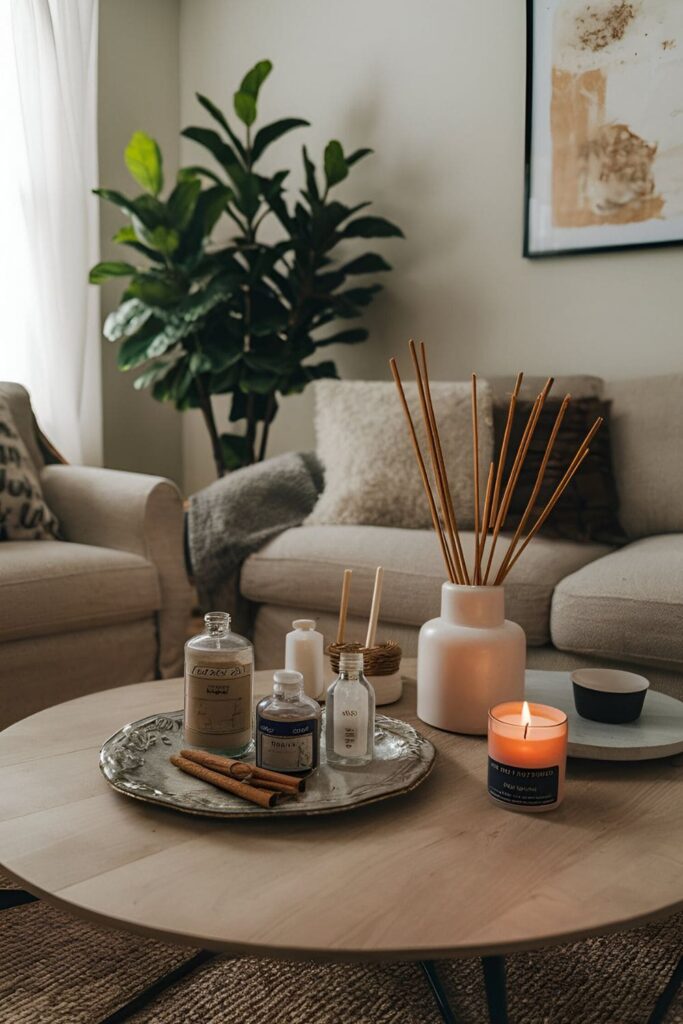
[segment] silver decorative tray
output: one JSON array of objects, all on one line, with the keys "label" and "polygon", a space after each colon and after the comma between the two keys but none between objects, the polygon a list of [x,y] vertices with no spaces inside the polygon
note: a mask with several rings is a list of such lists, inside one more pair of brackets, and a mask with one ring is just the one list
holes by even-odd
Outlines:
[{"label": "silver decorative tray", "polygon": [[[267,810],[181,772],[170,763],[170,757],[185,746],[182,729],[183,712],[175,712],[150,716],[125,726],[104,743],[100,753],[100,770],[114,789],[130,797],[195,815],[226,818],[314,815],[340,812],[409,792],[421,783],[432,770],[436,753],[434,746],[407,723],[381,715],[376,716],[375,757],[370,764],[361,768],[339,770],[326,765],[323,738],[320,768],[307,779],[306,791],[295,801],[288,801]],[[253,750],[244,757],[246,763],[254,761]]]}]

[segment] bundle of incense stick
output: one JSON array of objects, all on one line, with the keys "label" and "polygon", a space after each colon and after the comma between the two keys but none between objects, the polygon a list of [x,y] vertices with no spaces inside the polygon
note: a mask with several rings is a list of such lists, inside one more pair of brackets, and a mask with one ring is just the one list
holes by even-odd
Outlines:
[{"label": "bundle of incense stick", "polygon": [[170,758],[172,764],[184,772],[224,790],[263,807],[270,808],[284,800],[296,797],[305,790],[305,780],[265,769],[234,759],[191,749],[185,749]]},{"label": "bundle of incense stick", "polygon": [[[541,511],[534,518],[534,510],[552,452],[571,396],[565,396],[558,412],[526,507],[495,572],[493,568],[494,556],[520,474],[553,380],[549,378],[533,405],[516,452],[508,451],[523,374],[519,373],[510,399],[505,428],[497,464],[490,462],[484,493],[483,506],[481,502],[476,374],[472,374],[472,441],[474,469],[474,553],[471,565],[467,565],[458,529],[457,520],[432,399],[425,344],[420,342],[420,357],[411,339],[409,350],[416,378],[418,394],[427,443],[431,480],[395,359],[390,359],[390,367],[398,392],[449,582],[467,585],[500,585],[544,523],[588,454],[590,443],[604,420],[598,417],[579,446],[567,469]],[[510,459],[512,463],[506,477],[506,465]]]}]

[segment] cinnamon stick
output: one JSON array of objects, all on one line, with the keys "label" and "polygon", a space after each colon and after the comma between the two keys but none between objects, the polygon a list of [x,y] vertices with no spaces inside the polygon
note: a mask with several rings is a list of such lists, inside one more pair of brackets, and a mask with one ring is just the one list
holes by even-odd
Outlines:
[{"label": "cinnamon stick", "polygon": [[211,770],[182,756],[174,755],[170,759],[171,763],[182,771],[197,778],[264,808],[270,808],[280,801],[280,793],[258,789],[232,778]]},{"label": "cinnamon stick", "polygon": [[183,749],[180,753],[182,757],[208,768],[214,771],[240,781],[247,782],[256,779],[280,784],[300,792],[305,791],[305,779],[266,769],[257,766],[240,760],[195,749]]}]

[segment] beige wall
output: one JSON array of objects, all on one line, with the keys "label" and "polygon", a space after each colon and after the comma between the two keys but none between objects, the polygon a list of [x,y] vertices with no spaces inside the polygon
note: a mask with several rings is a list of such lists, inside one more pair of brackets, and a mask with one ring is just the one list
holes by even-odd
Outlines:
[{"label": "beige wall", "polygon": [[[377,155],[361,163],[339,194],[349,200],[375,198],[378,210],[402,225],[408,239],[381,247],[396,268],[367,320],[372,332],[371,343],[335,353],[344,376],[386,377],[389,354],[403,351],[409,334],[429,341],[433,373],[450,379],[476,369],[482,374],[515,371],[569,373],[577,371],[619,377],[681,369],[680,315],[683,249],[560,258],[530,263],[521,257],[523,174],[525,23],[523,0],[433,0],[422,3],[386,0],[180,0],[181,123],[204,122],[193,92],[204,91],[227,110],[241,73],[258,59],[271,57],[276,69],[263,91],[262,114],[266,119],[301,114],[314,126],[280,143],[278,166],[297,160],[304,137],[316,153],[330,137],[339,137],[347,147],[372,145]],[[311,395],[286,400],[276,426],[271,452],[312,444]],[[186,417],[183,430],[185,481],[190,491],[211,478],[210,452],[197,417]],[[189,142],[180,153],[184,160],[195,154]]]},{"label": "beige wall", "polygon": [[[99,62],[99,151],[101,184],[134,195],[139,189],[126,170],[123,160],[124,148],[134,130],[143,130],[157,138],[164,153],[166,181],[173,181],[177,166],[179,121],[179,0],[101,0]],[[173,408],[153,401],[148,393],[133,390],[134,371],[124,374],[116,368],[117,345],[102,341],[104,443],[104,463],[109,467],[163,475],[182,483],[181,417]],[[126,221],[111,204],[101,204],[102,259],[129,259],[132,252],[110,242],[114,232]],[[103,319],[117,304],[123,287],[115,280],[106,283],[102,290]]]}]

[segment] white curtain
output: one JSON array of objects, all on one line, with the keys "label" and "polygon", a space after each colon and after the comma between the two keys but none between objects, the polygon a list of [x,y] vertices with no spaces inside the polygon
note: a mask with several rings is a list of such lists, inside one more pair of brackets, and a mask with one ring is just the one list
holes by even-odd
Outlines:
[{"label": "white curtain", "polygon": [[[13,338],[3,340],[4,358],[0,356],[0,377],[18,380],[30,389],[34,408],[45,433],[70,461],[100,463],[102,453],[99,305],[98,289],[87,284],[88,270],[98,260],[99,224],[97,201],[90,191],[98,185],[96,112],[97,88],[98,0],[11,0],[11,15],[4,14],[2,55],[9,62],[3,73],[8,101],[4,117],[10,116],[12,103],[18,104],[9,139],[3,124],[3,148],[16,146],[8,192],[15,190],[18,201],[13,215],[18,236],[18,253],[5,283],[14,281],[15,293],[1,298],[14,304]],[[14,238],[5,235],[4,247],[13,247]]]}]

